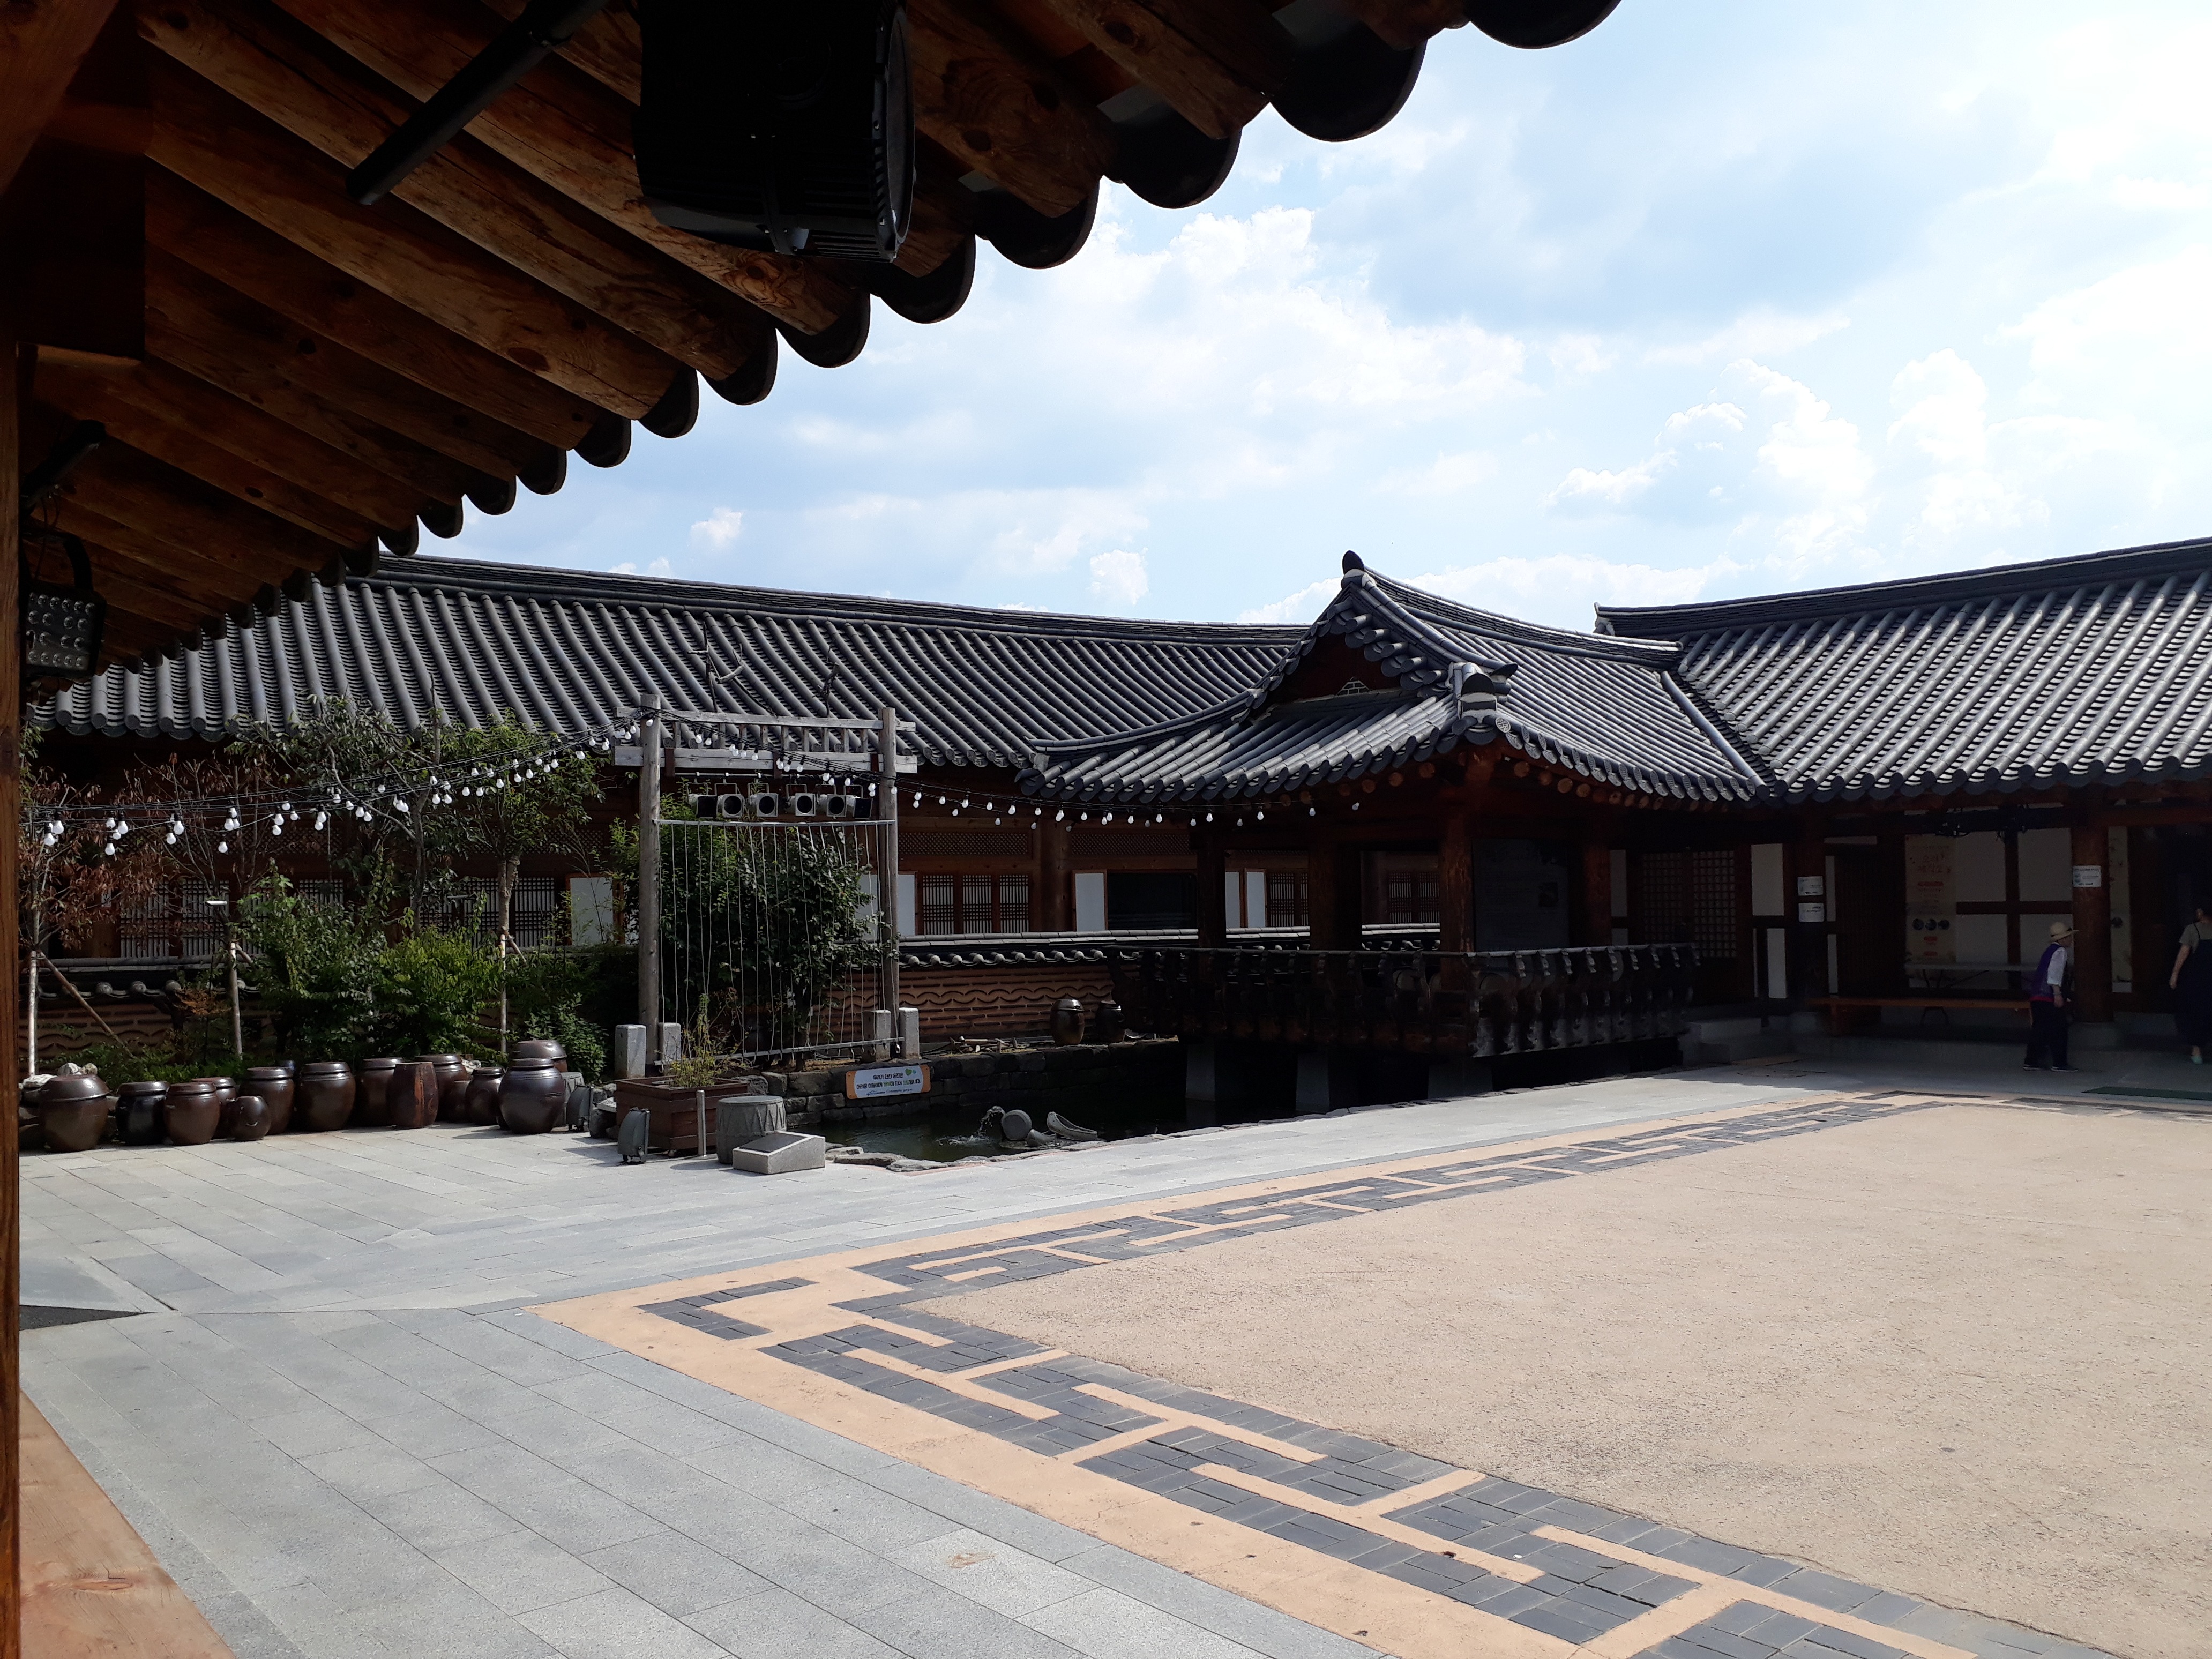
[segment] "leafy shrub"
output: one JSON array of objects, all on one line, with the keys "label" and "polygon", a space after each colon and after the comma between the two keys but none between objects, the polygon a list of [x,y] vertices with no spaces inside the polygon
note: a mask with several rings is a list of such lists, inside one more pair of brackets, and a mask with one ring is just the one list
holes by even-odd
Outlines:
[{"label": "leafy shrub", "polygon": [[374,1007],[374,1029],[382,1052],[403,1055],[427,1053],[487,1051],[496,1034],[481,1018],[487,1005],[497,997],[501,981],[500,961],[469,936],[417,926],[410,912],[398,942],[385,947],[374,961],[370,988]]}]

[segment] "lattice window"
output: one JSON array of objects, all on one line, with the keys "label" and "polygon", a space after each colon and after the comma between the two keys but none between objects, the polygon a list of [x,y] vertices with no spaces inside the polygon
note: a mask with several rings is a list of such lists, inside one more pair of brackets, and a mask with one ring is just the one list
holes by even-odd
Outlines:
[{"label": "lattice window", "polygon": [[994,916],[994,882],[991,876],[965,875],[961,879],[959,931],[963,933],[987,933],[993,931]]},{"label": "lattice window", "polygon": [[919,933],[925,935],[950,934],[957,931],[957,878],[949,875],[925,875],[920,878]]},{"label": "lattice window", "polygon": [[1732,849],[1695,851],[1689,854],[1691,886],[1690,936],[1704,962],[1733,961],[1739,950],[1738,873],[1737,856]]},{"label": "lattice window", "polygon": [[999,920],[998,931],[1004,933],[1028,932],[1030,926],[1030,882],[1027,877],[1001,877],[998,882]]},{"label": "lattice window", "polygon": [[1267,874],[1266,896],[1266,925],[1272,927],[1310,926],[1308,876],[1304,872],[1271,872]]},{"label": "lattice window", "polygon": [[1401,926],[1438,923],[1441,916],[1440,886],[1437,875],[1411,872],[1389,872],[1383,878],[1385,920],[1389,925]]},{"label": "lattice window", "polygon": [[188,880],[179,884],[179,936],[185,961],[207,961],[222,955],[225,930],[225,911],[210,904],[209,900],[226,898],[228,891],[222,884]]},{"label": "lattice window", "polygon": [[[519,877],[513,894],[509,931],[516,949],[529,950],[562,939],[562,879],[550,876]],[[498,891],[495,879],[478,876],[455,878],[447,912],[447,927],[472,938],[482,948],[495,951],[498,943]],[[301,883],[303,898],[310,888],[330,887],[338,902],[337,884]]]},{"label": "lattice window", "polygon": [[1686,851],[1646,852],[1638,857],[1636,923],[1639,943],[1679,943],[1690,941],[1693,936],[1693,907],[1691,855]]},{"label": "lattice window", "polygon": [[127,960],[172,959],[177,955],[175,890],[165,884],[148,893],[124,902],[118,912],[118,949],[121,956]]}]

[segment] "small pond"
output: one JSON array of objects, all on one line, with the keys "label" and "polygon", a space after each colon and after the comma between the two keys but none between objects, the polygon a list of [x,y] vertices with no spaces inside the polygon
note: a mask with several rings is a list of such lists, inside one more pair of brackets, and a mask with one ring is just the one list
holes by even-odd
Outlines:
[{"label": "small pond", "polygon": [[[827,1124],[819,1130],[829,1141],[924,1161],[952,1162],[966,1157],[1003,1157],[1013,1150],[975,1134],[980,1112],[963,1104],[957,1109],[933,1110],[901,1117]],[[1107,1141],[1199,1127],[1291,1116],[1292,1111],[1220,1107],[1210,1103],[1187,1102],[1178,1095],[1132,1093],[1110,1108],[1097,1107],[1063,1113],[1072,1122],[1097,1130]],[[1057,1109],[1045,1095],[1043,1109]]]}]

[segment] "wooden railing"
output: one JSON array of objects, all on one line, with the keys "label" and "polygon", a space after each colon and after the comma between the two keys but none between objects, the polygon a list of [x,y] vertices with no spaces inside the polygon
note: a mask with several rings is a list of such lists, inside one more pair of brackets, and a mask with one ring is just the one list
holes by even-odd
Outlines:
[{"label": "wooden railing", "polygon": [[1385,1049],[1455,1058],[1475,1058],[1651,1040],[1681,1033],[1696,987],[1696,947],[1685,944],[1451,953],[1415,949],[1337,951],[1282,948],[1120,947],[1107,953],[1115,993],[1130,1029],[1196,1038],[1239,1038],[1301,1046]]}]

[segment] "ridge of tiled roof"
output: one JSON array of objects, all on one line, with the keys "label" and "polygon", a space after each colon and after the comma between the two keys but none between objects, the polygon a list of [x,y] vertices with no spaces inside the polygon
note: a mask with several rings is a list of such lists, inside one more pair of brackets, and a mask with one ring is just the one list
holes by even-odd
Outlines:
[{"label": "ridge of tiled roof", "polygon": [[1949,573],[1747,598],[1647,607],[1595,606],[1595,628],[1601,635],[1680,642],[1692,635],[1782,623],[2002,599],[2192,572],[2212,562],[2212,538],[2194,538]]},{"label": "ridge of tiled roof", "polygon": [[112,667],[35,711],[35,721],[79,735],[222,739],[255,724],[296,718],[320,698],[347,697],[414,728],[439,709],[462,725],[488,725],[507,713],[537,728],[582,732],[620,723],[656,690],[675,708],[867,718],[888,702],[916,721],[918,750],[933,765],[1021,765],[1038,736],[1157,724],[1241,694],[1303,635],[1297,628],[1080,617],[419,557],[283,602],[277,611],[147,664]]}]

